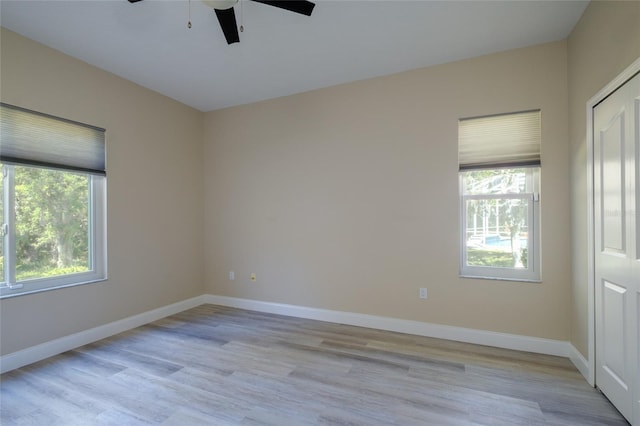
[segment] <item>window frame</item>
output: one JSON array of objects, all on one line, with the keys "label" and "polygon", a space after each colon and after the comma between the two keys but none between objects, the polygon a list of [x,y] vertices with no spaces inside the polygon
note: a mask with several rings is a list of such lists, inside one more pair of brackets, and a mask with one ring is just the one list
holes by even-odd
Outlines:
[{"label": "window frame", "polygon": [[[474,169],[459,170],[460,232],[460,277],[467,278],[535,282],[541,282],[540,255],[540,182],[541,166],[509,166],[507,167],[487,167],[488,170],[525,168],[527,170],[525,192],[519,193],[493,194],[465,194],[465,173],[474,171]],[[528,228],[527,251],[527,268],[513,268],[493,266],[467,265],[467,200],[494,200],[496,199],[521,199],[527,201]]]},{"label": "window frame", "polygon": [[[1,218],[5,231],[3,236],[4,276],[0,278],[0,299],[56,289],[73,286],[105,281],[107,277],[106,215],[106,176],[67,170],[60,170],[89,176],[89,230],[89,271],[68,274],[52,277],[38,278],[16,281],[15,267],[16,263],[15,228],[15,169],[13,164],[4,162],[3,168],[6,172],[4,180],[4,218]],[[48,167],[27,166],[29,167],[44,168]]]}]

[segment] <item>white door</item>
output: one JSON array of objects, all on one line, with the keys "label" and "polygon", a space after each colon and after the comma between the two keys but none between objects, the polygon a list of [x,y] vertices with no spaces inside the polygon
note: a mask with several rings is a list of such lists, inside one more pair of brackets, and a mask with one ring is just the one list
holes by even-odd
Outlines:
[{"label": "white door", "polygon": [[625,417],[633,424],[640,426],[640,210],[640,73],[636,75],[594,107],[593,111],[594,171],[595,277],[596,349],[596,384]]}]

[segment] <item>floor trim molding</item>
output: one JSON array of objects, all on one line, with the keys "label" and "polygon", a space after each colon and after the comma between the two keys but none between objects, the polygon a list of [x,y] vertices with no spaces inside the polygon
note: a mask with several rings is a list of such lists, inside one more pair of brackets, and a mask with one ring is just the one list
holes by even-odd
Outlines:
[{"label": "floor trim molding", "polygon": [[[572,351],[573,346],[569,342],[549,339],[503,333],[430,323],[364,314],[315,308],[215,295],[203,295],[206,303],[296,317],[385,330],[417,335],[517,350],[564,357],[573,359],[570,355],[579,351]],[[581,372],[580,367],[576,366]]]},{"label": "floor trim molding", "polygon": [[564,357],[569,358],[585,378],[589,377],[589,364],[579,351],[567,341],[563,341],[452,326],[349,312],[323,309],[224,296],[205,294],[199,296],[149,311],[21,350],[0,357],[0,373],[4,373],[64,352],[198,306],[204,304],[211,304],[283,315],[404,333],[503,348]]},{"label": "floor trim molding", "polygon": [[61,353],[140,326],[206,303],[203,295],[159,308],[103,325],[53,340],[5,355],[0,357],[0,373],[4,373]]},{"label": "floor trim molding", "polygon": [[571,344],[569,344],[570,346],[569,358],[588,383],[592,386],[596,385],[591,381],[590,364],[586,358],[582,354],[582,353]]}]

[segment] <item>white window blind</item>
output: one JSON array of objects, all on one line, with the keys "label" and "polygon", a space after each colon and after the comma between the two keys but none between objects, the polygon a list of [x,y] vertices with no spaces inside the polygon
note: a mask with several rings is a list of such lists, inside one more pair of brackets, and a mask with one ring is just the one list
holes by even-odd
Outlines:
[{"label": "white window blind", "polygon": [[540,165],[541,126],[540,110],[460,119],[458,127],[459,151],[459,170],[504,167],[516,167]]},{"label": "white window blind", "polygon": [[105,157],[105,130],[100,128],[32,111],[0,102],[0,161],[7,163],[31,165],[74,171],[78,171],[106,176]]}]

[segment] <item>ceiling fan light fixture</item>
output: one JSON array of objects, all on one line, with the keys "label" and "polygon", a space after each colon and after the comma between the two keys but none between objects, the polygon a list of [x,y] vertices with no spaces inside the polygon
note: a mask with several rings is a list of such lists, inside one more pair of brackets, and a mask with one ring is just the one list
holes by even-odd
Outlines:
[{"label": "ceiling fan light fixture", "polygon": [[229,9],[236,5],[237,4],[239,0],[202,0],[203,3],[208,6],[214,9],[219,10],[224,10]]}]

